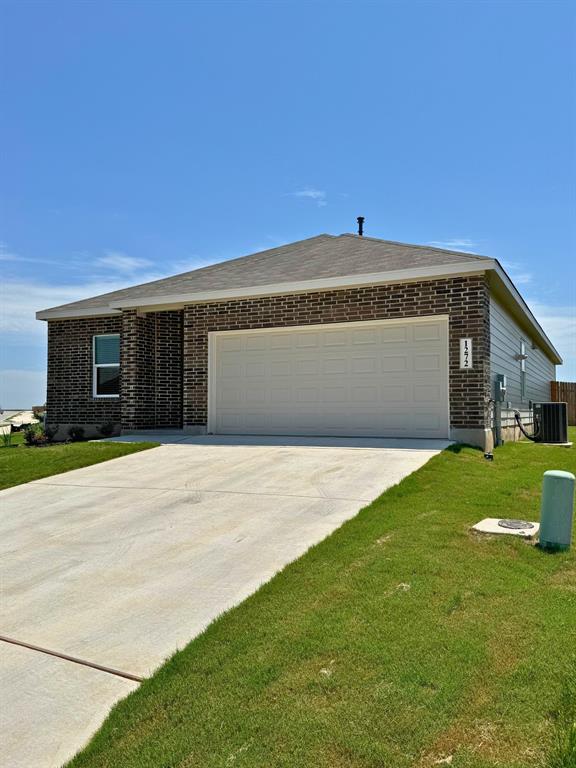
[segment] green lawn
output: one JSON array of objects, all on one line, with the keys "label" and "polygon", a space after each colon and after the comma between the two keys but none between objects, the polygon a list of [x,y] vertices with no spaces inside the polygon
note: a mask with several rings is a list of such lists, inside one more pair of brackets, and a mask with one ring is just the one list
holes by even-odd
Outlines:
[{"label": "green lawn", "polygon": [[23,432],[12,434],[12,445],[17,447],[3,447],[0,443],[0,489],[6,488],[71,470],[105,461],[156,446],[156,443],[136,443],[82,442],[52,445],[40,448],[28,448],[23,443]]},{"label": "green lawn", "polygon": [[470,526],[485,516],[539,517],[539,492],[543,470],[554,468],[576,471],[576,450],[528,444],[509,444],[496,451],[494,463],[487,462],[479,451],[467,448],[448,450],[362,511],[359,515],[282,572],[241,605],[224,615],[112,711],[111,715],[89,745],[69,764],[75,768],[225,768],[419,768],[450,764],[452,768],[575,767],[576,755],[574,655],[576,651],[576,552],[547,554],[527,542],[508,537],[487,537],[471,533]]}]

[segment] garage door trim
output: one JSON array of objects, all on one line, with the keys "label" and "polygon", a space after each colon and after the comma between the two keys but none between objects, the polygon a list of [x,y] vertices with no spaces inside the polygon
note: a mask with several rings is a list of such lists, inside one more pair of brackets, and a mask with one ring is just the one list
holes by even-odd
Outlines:
[{"label": "garage door trim", "polygon": [[445,340],[446,344],[446,361],[448,369],[446,373],[446,426],[446,436],[450,434],[449,365],[449,315],[443,314],[436,315],[414,316],[397,318],[346,322],[337,322],[313,324],[276,326],[266,328],[248,327],[240,329],[212,331],[208,332],[208,393],[207,432],[213,435],[216,424],[216,363],[216,342],[218,337],[250,334],[267,334],[293,332],[301,332],[325,330],[332,327],[345,328],[366,328],[387,325],[401,325],[440,321],[446,324]]}]

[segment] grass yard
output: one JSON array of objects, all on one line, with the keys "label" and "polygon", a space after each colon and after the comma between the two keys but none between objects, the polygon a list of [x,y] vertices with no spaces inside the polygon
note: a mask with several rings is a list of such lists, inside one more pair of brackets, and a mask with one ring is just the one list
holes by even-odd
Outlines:
[{"label": "grass yard", "polygon": [[105,461],[156,446],[156,443],[81,442],[51,445],[39,448],[34,447],[30,448],[23,444],[24,434],[20,432],[12,434],[12,445],[18,447],[0,447],[0,489],[3,489],[42,478]]},{"label": "grass yard", "polygon": [[75,768],[307,768],[425,768],[438,765],[466,768],[526,767],[573,768],[576,764],[576,676],[576,551],[548,555],[524,540],[471,534],[470,526],[485,516],[538,519],[542,472],[550,467],[576,471],[576,450],[528,444],[509,444],[496,451],[494,463],[485,461],[480,451],[467,448],[448,450],[380,498],[281,573],[240,606],[225,614],[124,701],[120,702],[90,744],[69,764]]}]

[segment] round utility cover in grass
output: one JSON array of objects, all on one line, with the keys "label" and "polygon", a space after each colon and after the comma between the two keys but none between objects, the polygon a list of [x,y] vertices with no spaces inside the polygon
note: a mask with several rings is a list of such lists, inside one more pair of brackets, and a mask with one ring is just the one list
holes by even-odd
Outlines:
[{"label": "round utility cover in grass", "polygon": [[500,527],[514,530],[525,529],[531,529],[535,527],[533,523],[527,521],[514,519],[502,519],[497,522]]}]

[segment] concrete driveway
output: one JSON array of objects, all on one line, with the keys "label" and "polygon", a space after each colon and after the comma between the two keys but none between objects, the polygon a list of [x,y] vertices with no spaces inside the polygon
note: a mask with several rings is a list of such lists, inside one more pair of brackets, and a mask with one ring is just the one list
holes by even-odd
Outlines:
[{"label": "concrete driveway", "polygon": [[[158,448],[0,492],[0,520],[2,604],[0,635],[138,677],[146,677],[177,649],[181,648],[223,611],[240,602],[280,569],[325,537],[383,491],[424,464],[448,443],[442,441],[285,438],[186,437],[179,433],[159,436],[164,444]],[[2,659],[0,744],[5,768],[56,767],[72,756],[99,726],[113,703],[138,686],[137,681],[4,641],[0,641]]]}]

